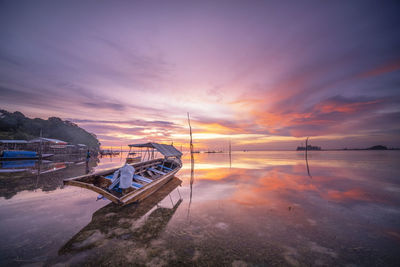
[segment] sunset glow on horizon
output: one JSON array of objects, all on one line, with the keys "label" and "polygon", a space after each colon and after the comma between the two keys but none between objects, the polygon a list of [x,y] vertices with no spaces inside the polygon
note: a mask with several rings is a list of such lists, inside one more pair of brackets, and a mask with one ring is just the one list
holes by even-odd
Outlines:
[{"label": "sunset glow on horizon", "polygon": [[0,45],[0,108],[11,112],[19,111],[30,117],[46,118],[56,116],[73,122],[97,136],[103,147],[117,146],[150,141],[168,143],[187,149],[189,136],[186,112],[190,113],[195,150],[227,150],[230,141],[234,150],[294,149],[309,136],[312,144],[328,149],[366,147],[380,144],[389,147],[400,147],[400,15],[400,5],[394,1],[381,3],[370,1],[350,2],[303,2],[295,3],[231,1],[189,2],[176,1],[160,2],[73,2],[35,1],[15,2],[7,1],[0,4],[0,31],[2,38]]}]

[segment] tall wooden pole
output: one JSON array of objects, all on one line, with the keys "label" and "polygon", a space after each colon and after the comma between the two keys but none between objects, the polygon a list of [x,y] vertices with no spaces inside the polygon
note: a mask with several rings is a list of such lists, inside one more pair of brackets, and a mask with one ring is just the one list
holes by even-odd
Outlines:
[{"label": "tall wooden pole", "polygon": [[39,164],[41,163],[42,157],[42,128],[40,131],[40,136],[39,151]]},{"label": "tall wooden pole", "polygon": [[307,157],[308,152],[307,154],[308,148],[308,141],[309,137],[307,137],[306,139],[305,152],[306,161],[308,156]]},{"label": "tall wooden pole", "polygon": [[192,130],[191,126],[190,121],[189,113],[187,113],[188,119],[189,128],[190,132],[190,151],[192,155],[193,153],[193,147],[192,134]]}]

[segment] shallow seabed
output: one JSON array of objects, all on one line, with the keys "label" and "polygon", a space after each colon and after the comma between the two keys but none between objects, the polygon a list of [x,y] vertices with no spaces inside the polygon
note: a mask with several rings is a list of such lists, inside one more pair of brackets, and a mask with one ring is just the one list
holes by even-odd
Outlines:
[{"label": "shallow seabed", "polygon": [[[182,182],[182,187],[176,179],[141,204],[120,208],[106,200],[96,201],[97,194],[81,188],[61,186],[63,178],[84,174],[87,170],[81,162],[66,161],[55,163],[49,167],[42,166],[40,171],[36,165],[18,173],[0,173],[0,264],[4,266],[40,265],[140,265],[161,266],[165,265],[238,266],[399,266],[400,254],[400,151],[312,151],[309,156],[308,172],[303,152],[288,151],[270,152],[233,152],[231,157],[227,153],[205,154],[194,154],[194,171],[191,177],[190,155],[184,155],[184,166],[177,176]],[[122,165],[124,161],[121,156],[91,161],[88,168],[90,172]]]}]

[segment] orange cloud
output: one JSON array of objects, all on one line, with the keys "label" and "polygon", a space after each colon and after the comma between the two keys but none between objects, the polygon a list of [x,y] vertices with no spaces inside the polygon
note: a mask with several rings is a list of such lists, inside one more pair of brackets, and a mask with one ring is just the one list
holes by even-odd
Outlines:
[{"label": "orange cloud", "polygon": [[240,98],[240,99],[230,102],[229,103],[229,104],[234,105],[252,105],[260,103],[263,103],[264,101],[263,99],[255,98]]},{"label": "orange cloud", "polygon": [[[292,106],[290,110],[288,107],[282,109],[260,108],[255,108],[250,112],[257,125],[263,127],[269,134],[290,135],[298,137],[306,135],[322,135],[336,133],[342,129],[340,125],[349,119],[349,115],[358,118],[367,112],[378,108],[383,101],[382,99],[368,100],[353,98],[346,98],[339,96],[329,98],[318,103],[313,106],[306,108],[299,108]],[[334,123],[336,125],[334,129],[331,128]]]},{"label": "orange cloud", "polygon": [[371,105],[377,104],[378,103],[382,101],[380,100],[376,100],[372,101],[363,102],[347,103],[341,103],[333,101],[329,101],[323,102],[319,104],[314,109],[322,113],[330,113],[335,112],[348,113],[352,113],[362,109],[367,108]]},{"label": "orange cloud", "polygon": [[228,123],[220,122],[210,122],[198,120],[196,120],[192,122],[193,126],[193,127],[198,129],[201,131],[196,131],[196,133],[206,133],[227,134],[238,134],[247,133],[249,126],[248,124],[235,123],[231,123],[227,122]]},{"label": "orange cloud", "polygon": [[356,77],[363,78],[367,78],[376,76],[388,73],[399,70],[400,68],[400,59],[397,59],[396,61],[385,64],[378,67],[369,71],[360,74]]}]

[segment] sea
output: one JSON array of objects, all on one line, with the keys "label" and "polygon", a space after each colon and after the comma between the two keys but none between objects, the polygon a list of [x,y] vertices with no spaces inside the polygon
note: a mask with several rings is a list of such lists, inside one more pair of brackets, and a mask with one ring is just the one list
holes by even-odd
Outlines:
[{"label": "sea", "polygon": [[0,162],[0,266],[101,266],[105,265],[162,266],[400,266],[400,151],[310,151],[306,162],[304,151],[234,151],[230,153],[200,153],[191,155],[187,153],[183,155],[183,166],[173,181],[141,203],[122,207],[116,206],[108,200],[97,200],[97,193],[81,188],[63,185],[63,179],[124,165],[126,154],[93,158],[86,167],[84,158],[58,158],[39,164],[35,161],[13,162]]}]

